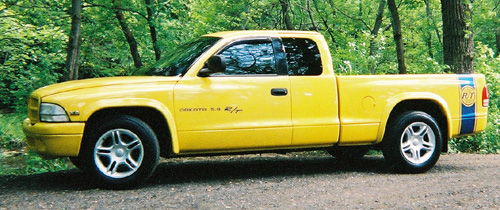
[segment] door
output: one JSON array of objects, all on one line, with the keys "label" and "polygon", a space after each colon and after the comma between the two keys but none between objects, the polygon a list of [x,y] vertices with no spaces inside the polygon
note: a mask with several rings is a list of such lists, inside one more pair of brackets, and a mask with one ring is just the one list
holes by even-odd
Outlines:
[{"label": "door", "polygon": [[291,84],[292,113],[293,131],[293,135],[292,146],[331,146],[338,142],[340,129],[339,125],[337,88],[334,76],[328,69],[329,62],[325,62],[320,55],[328,55],[328,52],[321,52],[315,41],[307,38],[281,38],[285,49],[288,69],[287,69]]},{"label": "door", "polygon": [[257,149],[271,149],[290,145],[292,132],[290,91],[290,83],[287,75],[278,75],[272,42],[267,38],[253,40],[239,40],[228,45],[216,54],[224,58],[226,65],[226,70],[222,73],[213,74],[208,77],[192,77],[182,78],[175,87],[174,97],[175,115],[179,140],[180,153],[206,152],[241,151]]}]

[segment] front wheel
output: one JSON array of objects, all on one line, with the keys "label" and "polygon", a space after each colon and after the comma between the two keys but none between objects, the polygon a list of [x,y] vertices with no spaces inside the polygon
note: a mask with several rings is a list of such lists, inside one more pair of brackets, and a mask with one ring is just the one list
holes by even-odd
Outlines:
[{"label": "front wheel", "polygon": [[82,157],[87,164],[85,168],[90,174],[96,178],[103,187],[113,189],[126,189],[134,187],[142,183],[149,178],[155,169],[159,159],[159,148],[158,141],[152,129],[144,122],[134,117],[128,116],[116,116],[95,125],[85,138],[84,147],[82,151]]},{"label": "front wheel", "polygon": [[383,154],[385,158],[397,171],[407,173],[422,173],[428,170],[434,166],[439,158],[442,146],[442,135],[439,127],[435,119],[426,113],[418,111],[410,111],[397,116],[394,121],[389,123],[386,129],[386,134],[383,141],[384,141]]}]

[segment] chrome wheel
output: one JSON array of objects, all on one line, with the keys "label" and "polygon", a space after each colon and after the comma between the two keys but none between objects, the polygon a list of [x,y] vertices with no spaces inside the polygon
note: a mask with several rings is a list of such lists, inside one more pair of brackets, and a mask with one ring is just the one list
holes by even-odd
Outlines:
[{"label": "chrome wheel", "polygon": [[111,178],[122,178],[127,177],[135,173],[142,163],[144,156],[144,148],[141,139],[136,134],[129,130],[125,129],[114,129],[106,132],[100,137],[95,145],[93,155],[94,153],[94,161],[99,171],[103,174]]},{"label": "chrome wheel", "polygon": [[401,137],[401,150],[404,156],[408,161],[412,163],[417,164],[423,163],[430,159],[435,149],[436,142],[436,138],[434,133],[431,127],[424,123],[420,122],[415,122],[406,127]]}]

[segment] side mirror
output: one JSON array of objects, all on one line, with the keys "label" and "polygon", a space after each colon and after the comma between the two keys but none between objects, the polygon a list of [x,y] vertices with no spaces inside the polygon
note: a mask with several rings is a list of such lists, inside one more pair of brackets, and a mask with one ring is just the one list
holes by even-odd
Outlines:
[{"label": "side mirror", "polygon": [[208,77],[210,74],[215,73],[225,72],[226,68],[226,65],[224,57],[219,55],[215,55],[211,57],[210,57],[206,63],[205,64],[207,68],[204,68],[199,71],[198,76],[203,77]]}]

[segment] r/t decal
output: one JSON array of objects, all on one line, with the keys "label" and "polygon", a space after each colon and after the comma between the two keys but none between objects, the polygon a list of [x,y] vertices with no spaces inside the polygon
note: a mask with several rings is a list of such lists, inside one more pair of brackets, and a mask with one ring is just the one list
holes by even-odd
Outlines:
[{"label": "r/t decal", "polygon": [[466,85],[461,88],[461,101],[464,106],[469,107],[473,106],[475,104],[476,98],[476,91],[474,87],[469,85]]},{"label": "r/t decal", "polygon": [[224,111],[228,111],[228,112],[236,114],[241,111],[242,111],[244,110],[240,109],[236,106],[237,107],[233,107],[227,106],[229,107],[226,107]]}]

